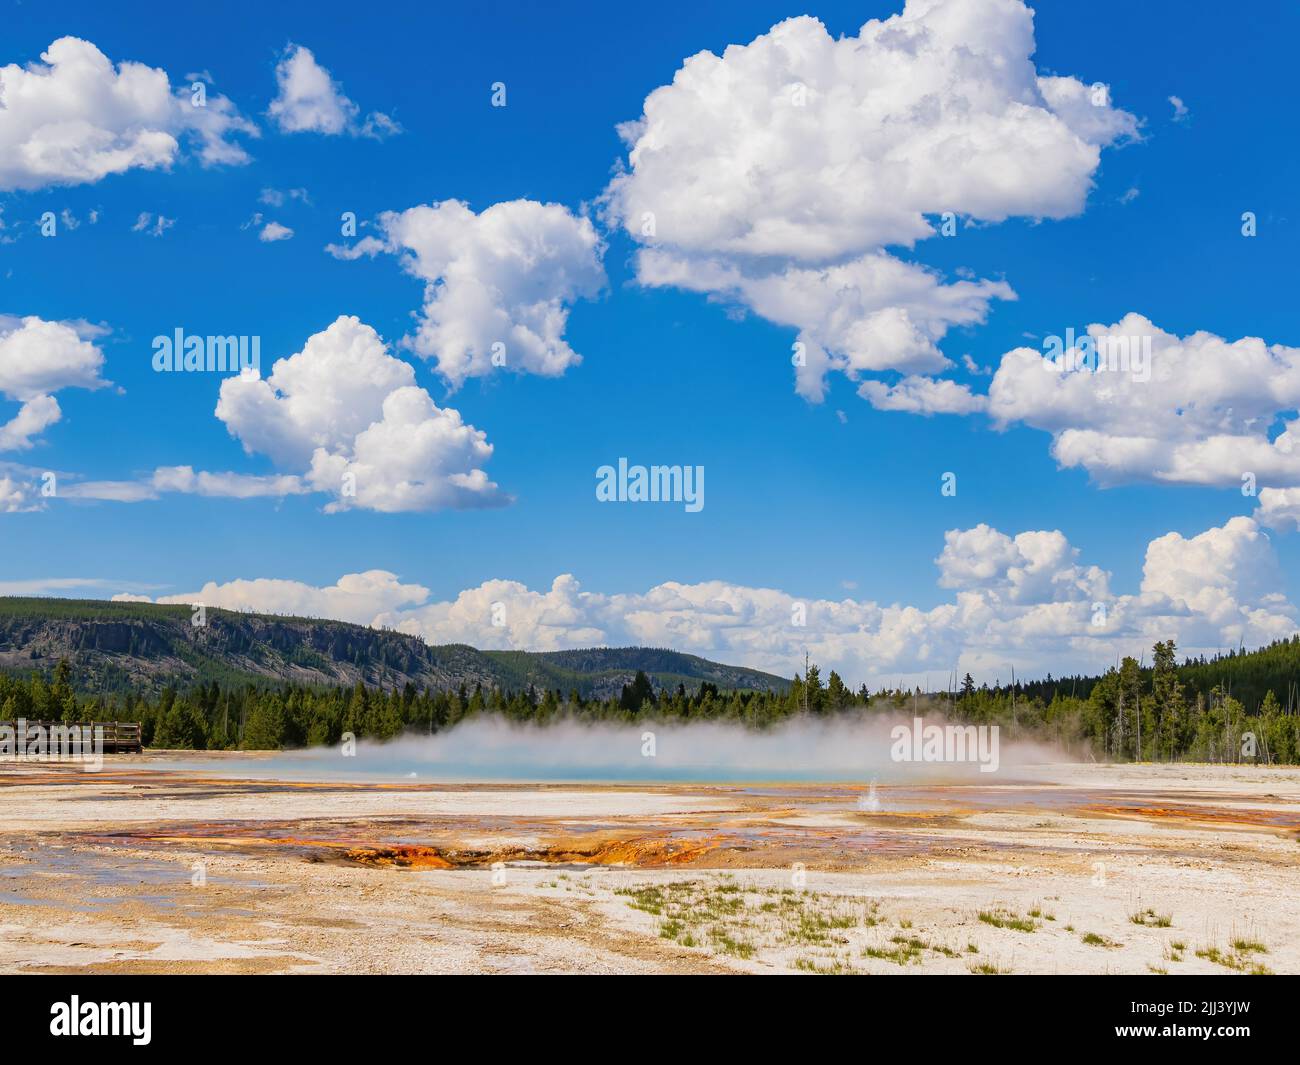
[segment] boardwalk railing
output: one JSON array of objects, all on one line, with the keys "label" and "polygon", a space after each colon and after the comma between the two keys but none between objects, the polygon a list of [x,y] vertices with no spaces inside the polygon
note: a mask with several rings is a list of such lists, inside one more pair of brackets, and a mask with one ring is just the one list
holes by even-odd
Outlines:
[{"label": "boardwalk railing", "polygon": [[0,719],[0,735],[12,736],[18,750],[25,751],[38,734],[44,736],[47,742],[58,736],[79,735],[87,750],[96,748],[103,753],[138,752],[142,751],[141,724],[132,722],[66,722],[19,719],[5,721]]}]

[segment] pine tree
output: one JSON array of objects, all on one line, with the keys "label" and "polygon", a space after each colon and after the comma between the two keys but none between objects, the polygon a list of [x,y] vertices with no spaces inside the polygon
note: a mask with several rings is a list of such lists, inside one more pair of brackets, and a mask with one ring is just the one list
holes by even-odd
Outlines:
[{"label": "pine tree", "polygon": [[631,685],[624,685],[620,699],[620,705],[626,711],[634,714],[640,712],[647,701],[652,701],[654,697],[653,686],[644,671],[638,670]]},{"label": "pine tree", "polygon": [[852,694],[836,671],[832,670],[829,674],[826,693],[826,705],[831,710],[836,711],[846,708],[852,701]]}]

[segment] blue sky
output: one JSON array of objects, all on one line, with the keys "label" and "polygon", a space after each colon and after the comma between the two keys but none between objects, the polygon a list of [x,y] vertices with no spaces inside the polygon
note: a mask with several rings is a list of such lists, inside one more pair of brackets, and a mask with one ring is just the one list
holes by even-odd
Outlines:
[{"label": "blue sky", "polygon": [[[1173,628],[1192,649],[1249,643],[1294,628],[1291,609],[1251,583],[1291,574],[1300,549],[1286,522],[1250,519],[1246,546],[1200,543],[1224,571],[1188,586],[1205,564],[1195,546],[1148,580],[1145,603],[1127,602],[1105,634],[1022,629],[1023,606],[1060,607],[1090,618],[1096,594],[1077,573],[1030,605],[1000,541],[965,545],[997,571],[969,578],[935,567],[949,530],[1060,531],[1079,566],[1105,570],[1109,598],[1140,595],[1149,543],[1174,532],[1186,542],[1257,510],[1234,476],[1172,478],[1127,469],[1104,487],[1086,463],[1062,468],[1040,416],[998,427],[991,414],[882,411],[856,393],[864,379],[894,384],[909,370],[828,374],[820,403],[796,393],[790,353],[799,330],[732,295],[641,283],[634,236],[598,207],[617,165],[630,166],[619,131],[694,53],[751,43],[787,17],[814,15],[834,39],[899,13],[899,3],[663,5],[653,16],[581,5],[397,6],[373,13],[331,5],[232,5],[219,14],[143,4],[6,3],[2,64],[33,65],[58,37],[89,41],[111,61],[164,69],[175,92],[197,71],[261,134],[229,133],[248,160],[207,166],[185,134],[168,166],[135,165],[93,180],[51,174],[0,184],[0,315],[92,324],[107,387],[52,389],[62,415],[22,447],[0,453],[22,502],[0,517],[0,586],[59,594],[189,596],[205,586],[268,578],[323,590],[346,575],[381,570],[428,593],[352,604],[336,612],[362,622],[380,614],[432,639],[537,647],[644,640],[791,673],[808,644],[857,680],[975,670],[1087,667]],[[1036,72],[1109,86],[1107,111],[1130,116],[1132,129],[1101,144],[1079,208],[1035,218],[1032,193],[1001,222],[961,210],[957,237],[871,243],[952,283],[967,277],[1007,283],[1017,298],[988,300],[983,322],[947,327],[935,345],[954,365],[933,375],[983,395],[991,377],[964,368],[962,356],[995,370],[1006,351],[1137,312],[1165,333],[1300,346],[1293,302],[1297,168],[1288,51],[1300,24],[1294,5],[1255,3],[1248,33],[1212,7],[1041,3],[1034,22]],[[435,402],[486,434],[497,505],[327,511],[327,492],[238,499],[182,492],[129,502],[34,495],[38,473],[59,470],[61,483],[146,481],[159,466],[263,476],[305,474],[265,450],[250,455],[216,409],[222,376],[153,372],[151,338],[174,331],[260,336],[263,375],[344,314],[371,326]],[[341,213],[363,220],[451,199],[479,214],[507,200],[559,205],[604,243],[599,294],[567,299],[563,339],[582,359],[557,376],[497,371],[453,385],[432,358],[398,343],[415,331],[426,285],[391,254],[339,258]],[[304,47],[357,109],[347,131],[285,131],[269,112],[289,45]],[[594,497],[595,469],[618,460],[704,466],[707,504],[698,514],[675,505],[604,505]],[[495,580],[544,594],[563,573],[603,599],[580,618],[530,596],[505,630],[457,624],[455,609],[427,609]],[[966,595],[986,596],[1005,633],[991,646],[985,622],[927,616],[915,631],[878,613],[895,603],[929,613]],[[807,629],[772,628],[789,610],[753,594],[771,588],[795,602],[874,604],[845,621],[817,607]],[[731,622],[702,593],[681,609],[642,601],[664,582],[725,584]],[[265,587],[208,595],[220,603],[275,610],[318,602]],[[1295,405],[1279,387],[1266,437],[1275,439]],[[386,114],[401,131],[378,139],[359,132],[369,113]],[[67,211],[78,224],[41,237],[40,216]],[[258,240],[270,220],[293,230],[292,240]],[[277,206],[260,201],[264,190],[307,190]],[[24,399],[0,396],[0,423],[17,415]],[[957,496],[940,495],[943,472],[957,472]],[[507,106],[491,106],[492,83],[505,82]],[[1241,235],[1245,211],[1257,214],[1257,236]],[[1292,488],[1283,472],[1259,483]],[[157,215],[175,222],[151,236]]]}]

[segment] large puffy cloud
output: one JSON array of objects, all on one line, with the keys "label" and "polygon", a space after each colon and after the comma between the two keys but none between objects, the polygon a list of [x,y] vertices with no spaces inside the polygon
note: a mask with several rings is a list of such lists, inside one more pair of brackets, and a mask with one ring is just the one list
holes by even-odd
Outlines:
[{"label": "large puffy cloud", "polygon": [[1240,517],[1193,537],[1170,533],[1148,545],[1141,586],[1135,594],[1116,594],[1105,571],[1083,563],[1060,530],[1027,531],[1012,537],[986,525],[948,532],[938,559],[939,584],[953,593],[950,600],[928,608],[863,600],[805,600],[782,590],[712,581],[690,584],[668,581],[644,592],[602,593],[584,591],[573,575],[558,576],[549,588],[534,589],[514,580],[489,580],[444,601],[428,601],[423,589],[398,585],[392,574],[356,574],[341,581],[412,589],[407,597],[367,615],[362,607],[321,606],[334,591],[288,581],[233,582],[171,599],[282,613],[316,612],[419,635],[431,643],[465,642],[482,648],[547,650],[604,645],[668,646],[735,664],[752,666],[787,676],[801,668],[805,647],[825,670],[833,668],[853,684],[941,684],[951,671],[972,673],[979,680],[1064,673],[1105,669],[1121,654],[1142,655],[1154,641],[1174,638],[1186,654],[1212,653],[1224,647],[1262,644],[1295,631],[1296,611],[1279,589],[1277,561],[1267,538],[1252,519]]},{"label": "large puffy cloud", "polygon": [[1114,325],[1091,324],[1072,349],[1061,353],[1023,348],[1006,353],[990,384],[987,409],[997,424],[1023,423],[1052,433],[1052,453],[1061,466],[1083,468],[1101,485],[1139,480],[1240,487],[1246,474],[1269,486],[1300,486],[1300,450],[1293,422],[1284,419],[1300,405],[1300,348],[1271,345],[1251,336],[1233,341],[1202,331],[1180,338],[1161,329],[1140,314],[1130,313]]},{"label": "large puffy cloud", "polygon": [[419,355],[436,360],[439,371],[456,387],[470,377],[490,375],[497,366],[555,377],[582,360],[564,338],[571,303],[597,295],[603,286],[602,243],[590,221],[561,205],[519,200],[497,203],[477,214],[461,201],[451,200],[380,216],[381,237],[368,237],[349,247],[329,246],[331,253],[343,259],[386,252],[400,256],[405,269],[426,283],[424,304],[418,328],[408,343]]},{"label": "large puffy cloud", "polygon": [[[356,505],[387,512],[495,505],[504,501],[496,486],[479,466],[490,458],[492,451],[484,433],[464,423],[456,409],[439,408],[424,389],[411,386],[392,391],[383,401],[379,419],[355,437],[350,448],[343,451],[315,450],[306,480],[320,491],[330,491],[345,481],[356,485]],[[344,509],[351,504],[346,494],[328,506],[327,510]]]},{"label": "large puffy cloud", "polygon": [[409,364],[390,355],[378,333],[355,317],[342,316],[323,331],[309,337],[301,352],[275,362],[269,378],[251,375],[223,380],[216,414],[251,452],[263,453],[283,465],[307,465],[317,448],[338,449],[370,425],[386,397],[400,387],[415,385],[415,373]]},{"label": "large puffy cloud", "polygon": [[223,381],[216,413],[249,453],[264,453],[283,468],[302,470],[301,483],[334,497],[326,509],[334,512],[354,506],[384,511],[403,511],[496,505],[506,500],[481,468],[493,451],[483,432],[464,423],[456,409],[438,407],[423,388],[416,387],[413,367],[391,355],[376,332],[355,317],[343,316],[309,339],[301,352],[276,362],[265,380],[254,369]]},{"label": "large puffy cloud", "polygon": [[856,37],[832,38],[816,18],[792,18],[749,43],[690,57],[669,83],[648,95],[640,118],[619,128],[629,148],[627,166],[610,183],[604,198],[610,217],[643,245],[637,266],[641,282],[715,292],[738,300],[766,318],[798,328],[807,355],[796,384],[805,397],[820,399],[827,370],[929,372],[948,364],[936,345],[950,327],[982,321],[992,298],[1012,298],[1010,286],[996,280],[945,285],[937,275],[883,252],[888,245],[908,246],[935,233],[932,217],[946,213],[992,223],[1016,216],[1063,218],[1082,211],[1104,146],[1137,134],[1136,119],[1110,106],[1106,91],[1069,77],[1040,77],[1033,64],[1033,16],[1019,0],[911,0],[899,16],[867,22]]},{"label": "large puffy cloud", "polygon": [[28,189],[96,182],[106,176],[134,168],[153,169],[170,167],[186,138],[194,141],[203,164],[242,163],[249,157],[230,137],[238,133],[257,135],[257,131],[224,96],[208,95],[203,106],[194,106],[187,87],[173,92],[165,71],[128,60],[116,65],[90,41],[68,36],[54,41],[35,64],[0,66],[0,189]]},{"label": "large puffy cloud", "polygon": [[486,649],[526,648],[546,650],[606,643],[609,618],[606,597],[583,593],[575,577],[567,575],[557,577],[548,591],[533,591],[517,581],[491,580],[460,593],[455,600],[430,604],[400,612],[389,612],[376,618],[374,623],[423,637],[429,643],[467,642]]},{"label": "large puffy cloud", "polygon": [[8,422],[0,425],[0,451],[29,449],[35,437],[61,419],[61,408],[51,393],[69,387],[96,389],[106,384],[100,374],[105,358],[91,338],[99,332],[78,323],[51,322],[32,316],[22,318],[0,315],[0,395],[23,405]]},{"label": "large puffy cloud", "polygon": [[942,587],[963,590],[994,590],[1009,602],[1030,604],[1077,600],[1103,600],[1109,598],[1108,575],[1096,566],[1082,567],[1075,562],[1077,552],[1060,531],[1033,531],[1021,533],[1012,538],[982,523],[970,530],[947,532],[944,549],[937,561],[941,574],[939,583]]},{"label": "large puffy cloud", "polygon": [[318,63],[313,53],[305,47],[290,44],[276,68],[277,93],[267,112],[281,131],[286,133],[315,132],[330,135],[347,133],[378,138],[401,131],[399,125],[382,112],[372,112],[359,122],[360,108],[346,96],[327,70]]},{"label": "large puffy cloud", "polygon": [[1280,530],[1300,530],[1300,488],[1266,488],[1260,490],[1258,494],[1259,504],[1254,517],[1263,525]]},{"label": "large puffy cloud", "polygon": [[1225,525],[1186,539],[1174,531],[1151,542],[1148,548],[1141,587],[1142,600],[1152,614],[1184,615],[1183,638],[1205,645],[1256,643],[1291,635],[1296,628],[1294,613],[1281,589],[1285,585],[1274,549],[1255,520],[1241,516],[1230,519]]}]

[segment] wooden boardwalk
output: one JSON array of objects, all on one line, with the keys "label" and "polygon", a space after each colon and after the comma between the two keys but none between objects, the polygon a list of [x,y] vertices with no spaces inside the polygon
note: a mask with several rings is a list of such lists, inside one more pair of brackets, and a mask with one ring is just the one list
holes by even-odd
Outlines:
[{"label": "wooden boardwalk", "polygon": [[26,749],[27,743],[34,739],[38,729],[42,730],[48,742],[49,737],[71,734],[71,729],[80,729],[80,735],[91,750],[97,748],[104,753],[142,752],[141,724],[133,722],[67,722],[20,719],[6,721],[0,720],[0,729],[9,728],[19,749]]}]

